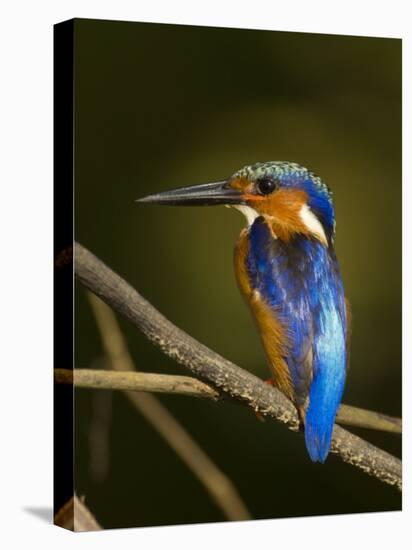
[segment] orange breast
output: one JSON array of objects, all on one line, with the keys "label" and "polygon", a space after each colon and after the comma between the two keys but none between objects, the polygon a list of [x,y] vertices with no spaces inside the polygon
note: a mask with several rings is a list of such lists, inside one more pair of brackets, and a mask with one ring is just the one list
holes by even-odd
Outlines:
[{"label": "orange breast", "polygon": [[288,350],[287,333],[286,329],[279,320],[276,314],[269,306],[261,296],[259,292],[255,290],[251,287],[246,264],[249,247],[248,232],[245,228],[241,233],[235,248],[234,259],[236,278],[241,292],[252,311],[253,316],[256,322],[263,346],[264,347],[275,385],[293,401],[294,399],[294,393],[289,371],[285,359]]}]

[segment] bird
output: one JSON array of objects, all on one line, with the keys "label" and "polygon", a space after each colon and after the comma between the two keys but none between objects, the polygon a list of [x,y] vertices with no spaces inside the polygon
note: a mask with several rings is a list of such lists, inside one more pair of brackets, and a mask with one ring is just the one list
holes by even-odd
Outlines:
[{"label": "bird", "polygon": [[234,250],[234,271],[239,288],[252,312],[269,365],[273,385],[286,395],[296,407],[308,454],[313,462],[324,463],[330,451],[335,418],[342,399],[348,366],[349,330],[350,313],[334,245],[336,227],[334,203],[331,190],[318,175],[298,163],[286,161],[268,161],[247,165],[222,181],[181,187],[142,197],[138,202],[163,205],[194,206],[224,205],[238,210],[246,217],[246,226],[241,231]]}]

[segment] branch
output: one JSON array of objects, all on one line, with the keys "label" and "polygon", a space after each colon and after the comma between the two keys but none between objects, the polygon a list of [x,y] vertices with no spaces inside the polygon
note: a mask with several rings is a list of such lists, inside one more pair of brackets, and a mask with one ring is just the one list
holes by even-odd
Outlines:
[{"label": "branch", "polygon": [[[200,343],[171,323],[124,280],[80,244],[75,243],[75,273],[81,283],[140,329],[150,341],[157,345],[166,354],[190,370],[197,376],[217,389],[236,399],[245,402],[256,411],[272,417],[285,424],[291,429],[297,431],[299,426],[295,407],[281,392],[265,383],[249,372],[235,365]],[[387,483],[401,489],[402,466],[399,459],[335,425],[331,451],[340,456],[342,460]]]},{"label": "branch", "polygon": [[73,371],[69,369],[54,369],[54,378],[57,383],[74,383],[76,387],[115,390],[127,390],[141,392],[168,393],[183,395],[194,397],[207,398],[215,400],[219,399],[219,393],[210,386],[194,378],[183,376],[166,375],[138,372],[127,372],[111,371],[92,369],[76,369]]},{"label": "branch", "polygon": [[336,419],[336,423],[351,426],[384,431],[398,434],[402,434],[402,421],[400,418],[373,411],[343,404],[339,408]]},{"label": "branch", "polygon": [[[74,383],[76,387],[113,390],[126,390],[138,392],[168,393],[200,398],[206,398],[217,401],[224,396],[208,385],[192,377],[177,375],[168,375],[138,372],[117,372],[93,369],[77,369],[73,371],[68,369],[54,369],[54,378],[57,383]],[[337,423],[401,434],[402,425],[401,419],[352,406],[342,405],[337,416]]]}]

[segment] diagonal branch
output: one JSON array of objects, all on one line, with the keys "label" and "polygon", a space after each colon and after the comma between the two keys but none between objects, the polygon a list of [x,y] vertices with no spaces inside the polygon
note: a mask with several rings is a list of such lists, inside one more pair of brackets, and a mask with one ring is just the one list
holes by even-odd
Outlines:
[{"label": "diagonal branch", "polygon": [[[215,401],[225,397],[209,385],[192,377],[177,375],[168,375],[133,371],[117,372],[94,369],[77,369],[73,370],[56,368],[54,372],[54,378],[57,383],[74,383],[76,387],[96,389],[121,390],[127,390],[137,392],[167,393],[200,398],[207,398]],[[345,405],[341,405],[337,418],[337,423],[400,434],[402,426],[401,419],[360,408]]]},{"label": "diagonal branch", "polygon": [[[80,282],[114,309],[123,315],[143,332],[148,339],[161,348],[163,352],[187,368],[199,378],[234,398],[245,402],[255,410],[265,415],[270,416],[285,424],[292,430],[298,431],[298,419],[294,406],[284,395],[274,388],[270,387],[248,371],[240,368],[203,345],[171,323],[124,280],[80,244],[75,243],[75,273]],[[340,456],[342,460],[387,483],[401,489],[402,466],[400,460],[340,427],[335,424],[331,451]]]}]

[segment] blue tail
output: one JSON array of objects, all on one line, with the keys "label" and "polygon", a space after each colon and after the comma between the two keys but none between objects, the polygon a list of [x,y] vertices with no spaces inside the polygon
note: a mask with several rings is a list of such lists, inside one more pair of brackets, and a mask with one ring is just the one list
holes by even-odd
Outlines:
[{"label": "blue tail", "polygon": [[333,379],[324,372],[318,372],[314,377],[310,391],[309,400],[310,398],[309,406],[306,413],[305,426],[305,441],[308,452],[312,461],[324,463],[328,455],[330,448],[335,418],[342,396],[345,379],[344,369],[339,375],[335,370]]}]

